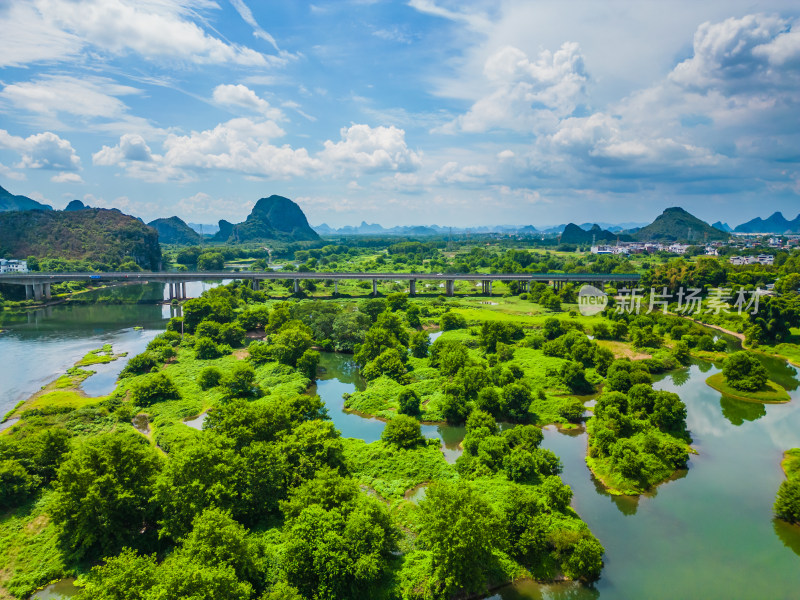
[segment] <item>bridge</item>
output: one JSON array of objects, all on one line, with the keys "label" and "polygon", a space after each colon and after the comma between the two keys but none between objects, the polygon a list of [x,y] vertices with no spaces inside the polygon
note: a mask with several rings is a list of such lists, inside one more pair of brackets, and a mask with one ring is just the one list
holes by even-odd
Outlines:
[{"label": "bridge", "polygon": [[169,285],[169,299],[186,299],[186,282],[228,279],[252,281],[253,290],[259,290],[259,282],[274,280],[293,280],[295,294],[300,291],[300,280],[332,280],[334,284],[334,294],[338,294],[338,280],[359,280],[372,281],[372,295],[378,295],[378,281],[408,281],[410,296],[416,296],[416,282],[421,281],[444,281],[446,296],[454,296],[455,281],[481,281],[483,295],[491,295],[493,281],[516,281],[523,285],[523,290],[529,290],[532,283],[541,282],[559,289],[568,283],[592,284],[598,286],[608,283],[634,285],[640,281],[640,274],[548,273],[513,273],[495,274],[473,273],[382,273],[270,271],[266,272],[244,271],[219,271],[215,272],[159,272],[45,273],[37,272],[0,274],[0,284],[25,285],[27,298],[38,300],[51,298],[51,284],[75,281],[104,283],[109,282],[140,283],[160,282]]}]

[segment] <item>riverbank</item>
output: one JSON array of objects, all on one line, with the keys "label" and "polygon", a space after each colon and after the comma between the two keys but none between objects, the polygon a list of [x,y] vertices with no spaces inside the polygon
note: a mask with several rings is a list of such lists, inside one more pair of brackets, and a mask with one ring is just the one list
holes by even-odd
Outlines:
[{"label": "riverbank", "polygon": [[[87,394],[81,386],[84,381],[96,373],[96,371],[80,368],[100,364],[107,364],[126,356],[127,353],[114,354],[111,344],[107,344],[100,348],[91,350],[64,373],[27,399],[17,404],[13,410],[4,416],[3,422],[20,418],[23,412],[36,409],[75,409],[92,404],[100,403],[108,399],[107,395],[94,397]],[[2,431],[10,431],[9,428]]]},{"label": "riverbank", "polygon": [[749,392],[736,389],[730,386],[725,380],[723,373],[721,372],[711,376],[706,379],[706,383],[711,387],[721,393],[744,401],[774,404],[780,404],[789,402],[791,398],[788,392],[780,385],[772,381],[767,381],[766,384],[769,390],[761,390],[757,392]]}]

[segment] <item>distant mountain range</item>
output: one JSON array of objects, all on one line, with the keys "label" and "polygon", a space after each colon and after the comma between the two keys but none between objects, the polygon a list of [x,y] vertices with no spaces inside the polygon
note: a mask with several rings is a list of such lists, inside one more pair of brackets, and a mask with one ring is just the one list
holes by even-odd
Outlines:
[{"label": "distant mountain range", "polygon": [[4,188],[0,187],[0,212],[34,210],[53,210],[52,206],[43,204],[25,196],[17,195],[13,195]]},{"label": "distant mountain range", "polygon": [[790,221],[783,216],[781,212],[775,212],[766,219],[758,218],[753,219],[736,227],[733,231],[737,233],[773,233],[777,234],[792,233],[800,233],[800,213],[794,220]]},{"label": "distant mountain range", "polygon": [[630,235],[620,233],[602,229],[598,224],[594,224],[587,230],[573,223],[569,223],[565,228],[560,237],[560,242],[567,244],[585,244],[609,242],[613,242],[618,239],[621,241],[631,241],[632,239]]}]

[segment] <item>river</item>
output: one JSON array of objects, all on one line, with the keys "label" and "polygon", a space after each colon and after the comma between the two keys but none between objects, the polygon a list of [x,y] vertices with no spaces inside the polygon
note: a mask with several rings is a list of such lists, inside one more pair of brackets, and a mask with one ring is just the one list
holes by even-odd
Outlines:
[{"label": "river", "polygon": [[[706,385],[704,380],[719,369],[708,363],[697,363],[659,378],[655,387],[679,393],[688,408],[688,422],[698,454],[691,457],[688,470],[639,499],[610,496],[595,482],[585,464],[586,436],[584,432],[562,433],[547,427],[543,445],[559,455],[564,465],[563,478],[574,490],[573,506],[607,549],[602,578],[592,587],[569,584],[543,585],[524,581],[497,591],[492,600],[573,599],[706,598],[797,598],[800,584],[800,529],[772,519],[772,502],[783,476],[779,464],[783,450],[800,446],[800,386],[795,369],[778,360],[765,359],[771,377],[789,389],[793,402],[780,405],[759,405],[726,398]],[[5,412],[80,359],[89,350],[110,342],[116,351],[139,352],[162,328],[172,308],[154,305],[89,305],[85,306],[58,306],[13,318],[3,317],[0,336],[0,411]],[[341,434],[373,441],[379,438],[384,422],[344,412],[341,395],[365,384],[347,356],[324,354],[316,386]],[[454,461],[464,429],[438,425],[424,425],[425,436],[443,438],[446,457]],[[109,393],[113,387],[113,373],[110,369],[97,393]],[[62,598],[61,590],[49,590],[36,598]],[[125,365],[123,359],[112,364],[116,372]]]}]

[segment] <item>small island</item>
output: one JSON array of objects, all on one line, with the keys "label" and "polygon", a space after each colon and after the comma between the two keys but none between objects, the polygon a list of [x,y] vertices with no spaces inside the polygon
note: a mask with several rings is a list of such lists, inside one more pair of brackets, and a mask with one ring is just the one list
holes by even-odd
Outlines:
[{"label": "small island", "polygon": [[769,380],[767,372],[765,368],[754,355],[744,350],[733,354],[724,361],[722,371],[709,377],[706,382],[709,386],[726,395],[746,401],[766,403],[784,403],[790,400],[788,392],[780,385]]},{"label": "small island", "polygon": [[791,523],[800,523],[800,448],[794,448],[785,452],[781,466],[787,478],[781,485],[778,490],[774,506],[774,510],[778,518],[782,519]]}]

